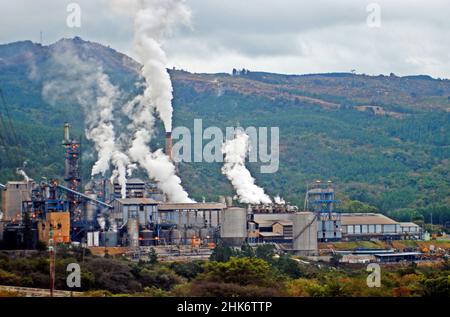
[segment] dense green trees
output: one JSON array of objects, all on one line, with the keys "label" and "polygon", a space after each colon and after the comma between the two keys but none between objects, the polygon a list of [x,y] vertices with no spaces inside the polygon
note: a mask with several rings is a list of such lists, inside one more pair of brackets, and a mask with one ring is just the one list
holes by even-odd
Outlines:
[{"label": "dense green trees", "polygon": [[[272,196],[280,194],[289,201],[302,206],[306,184],[315,179],[331,179],[338,184],[338,198],[344,202],[343,208],[349,211],[379,211],[405,221],[417,217],[429,223],[433,214],[433,223],[444,225],[449,221],[450,191],[450,113],[444,110],[448,108],[449,82],[418,77],[408,78],[346,74],[331,74],[292,76],[235,70],[236,77],[223,74],[210,75],[171,71],[174,89],[174,126],[184,126],[192,129],[194,119],[203,119],[203,127],[216,126],[223,129],[230,126],[280,127],[280,169],[274,174],[259,174],[260,163],[247,164],[257,181]],[[36,180],[46,177],[62,178],[63,171],[62,124],[67,120],[73,125],[72,134],[77,137],[84,134],[84,114],[78,106],[64,101],[60,104],[49,105],[42,97],[42,87],[46,72],[45,48],[29,43],[1,47],[0,57],[7,59],[14,55],[27,51],[40,57],[34,66],[44,76],[31,79],[28,64],[9,64],[0,70],[0,88],[3,90],[17,139],[9,127],[4,106],[0,104],[0,112],[6,121],[0,124],[0,183],[21,178],[14,171],[27,160],[27,173]],[[218,195],[233,195],[233,189],[220,171],[221,163],[179,163],[179,171],[184,185],[193,197],[199,200],[204,196],[209,200],[217,200]],[[124,99],[131,98],[136,92],[137,75],[129,66],[124,64],[125,57],[112,50],[95,46],[93,55],[101,62],[113,83],[121,87]],[[89,171],[95,158],[92,145],[82,137],[82,164],[84,181],[90,178]],[[362,105],[378,106],[396,113],[401,117],[376,115],[369,111],[359,111],[354,107]],[[159,122],[152,145],[155,149],[163,146],[163,129]],[[320,99],[325,102],[338,104],[339,108],[326,108],[303,97]],[[125,131],[125,123],[117,127],[116,133]],[[85,43],[82,48],[89,50],[91,43]],[[386,93],[377,94],[380,89]]]},{"label": "dense green trees", "polygon": [[[203,261],[162,263],[152,264],[143,262],[135,263],[124,259],[104,258],[94,257],[88,254],[81,258],[77,250],[59,250],[56,263],[56,289],[66,289],[66,267],[68,263],[76,262],[81,264],[82,284],[81,291],[86,291],[85,296],[262,296],[266,297],[283,296],[322,296],[345,297],[374,296],[450,296],[450,262],[435,263],[431,266],[417,265],[383,266],[383,271],[380,288],[369,288],[366,283],[367,273],[365,266],[340,264],[338,268],[332,264],[301,261],[288,255],[275,256],[269,257],[265,260],[256,256],[247,257],[243,255],[250,250],[245,246],[240,250],[234,250],[235,254],[226,261]],[[49,288],[49,266],[47,252],[30,252],[22,254],[1,252],[0,257],[0,285],[8,285],[28,287]],[[261,249],[259,254],[263,254],[269,249]],[[0,293],[0,297],[15,295]]]}]

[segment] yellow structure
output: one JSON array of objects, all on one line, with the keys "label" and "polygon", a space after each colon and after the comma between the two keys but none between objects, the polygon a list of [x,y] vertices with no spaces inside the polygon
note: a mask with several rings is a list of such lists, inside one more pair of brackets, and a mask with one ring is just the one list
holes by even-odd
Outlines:
[{"label": "yellow structure", "polygon": [[53,235],[54,243],[70,243],[70,212],[54,212],[46,214],[46,220],[38,224],[39,234],[39,240],[47,244],[50,238],[50,230],[53,230]]}]

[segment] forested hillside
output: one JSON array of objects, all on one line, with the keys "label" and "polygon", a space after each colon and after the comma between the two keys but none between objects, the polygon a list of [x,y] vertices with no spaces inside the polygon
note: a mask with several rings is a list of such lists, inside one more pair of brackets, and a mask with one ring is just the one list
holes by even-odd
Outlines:
[{"label": "forested hillside", "polygon": [[[380,211],[401,220],[422,219],[428,222],[432,212],[434,223],[450,224],[450,81],[421,76],[398,77],[393,74],[389,76],[371,76],[347,73],[300,75],[296,76],[236,70],[229,74],[194,74],[179,70],[170,70],[174,91],[174,125],[192,128],[194,118],[203,119],[203,127],[217,126],[223,129],[228,126],[280,127],[280,170],[273,174],[260,174],[258,164],[248,164],[257,182],[272,195],[280,195],[292,203],[302,204],[307,182],[317,179],[332,180],[336,183],[343,210],[351,211]],[[77,105],[69,103],[50,105],[42,98],[42,86],[51,66],[48,62],[50,52],[66,41],[101,65],[114,84],[120,86],[125,100],[136,94],[139,65],[128,57],[102,45],[75,38],[58,42],[50,46],[43,46],[29,42],[19,42],[0,46],[0,87],[5,98],[4,103],[0,100],[0,183],[21,178],[14,171],[27,160],[27,171],[36,181],[42,177],[61,177],[63,169],[62,128],[64,121],[71,121],[76,135],[83,135],[84,115]],[[199,163],[181,163],[178,168],[185,187],[194,198],[217,200],[217,195],[232,194],[231,186],[220,172],[221,164]],[[86,179],[95,156],[89,143],[83,140],[83,166]],[[160,126],[159,137],[152,146],[162,146]]]}]

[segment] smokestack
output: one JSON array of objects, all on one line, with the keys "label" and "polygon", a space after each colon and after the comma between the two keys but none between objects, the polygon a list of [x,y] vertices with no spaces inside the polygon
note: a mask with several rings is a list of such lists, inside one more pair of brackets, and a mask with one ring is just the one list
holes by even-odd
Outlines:
[{"label": "smokestack", "polygon": [[69,142],[70,138],[70,134],[69,130],[70,126],[68,122],[65,122],[64,125],[64,140],[65,142]]},{"label": "smokestack", "polygon": [[166,132],[165,137],[165,153],[172,161],[172,145],[173,147],[172,138],[172,132]]}]

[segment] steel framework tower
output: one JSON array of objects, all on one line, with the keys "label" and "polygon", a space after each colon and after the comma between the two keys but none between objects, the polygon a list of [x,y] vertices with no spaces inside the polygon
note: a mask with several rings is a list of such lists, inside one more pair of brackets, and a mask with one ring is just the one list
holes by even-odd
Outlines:
[{"label": "steel framework tower", "polygon": [[324,183],[320,181],[316,181],[315,183],[308,185],[307,191],[305,197],[305,210],[309,210],[316,213],[318,228],[318,240],[323,241],[338,240],[342,238],[340,212],[336,209],[336,205],[340,202],[335,199],[335,185],[330,181]]},{"label": "steel framework tower", "polygon": [[[70,126],[67,122],[64,125],[64,136],[63,145],[65,148],[65,169],[64,180],[68,188],[76,192],[80,192],[81,186],[81,146],[80,142],[74,139],[70,139],[70,131],[69,133]],[[79,207],[80,203],[80,199],[79,196],[68,192],[67,197],[70,202],[70,211],[74,219],[78,218],[80,213]]]}]

